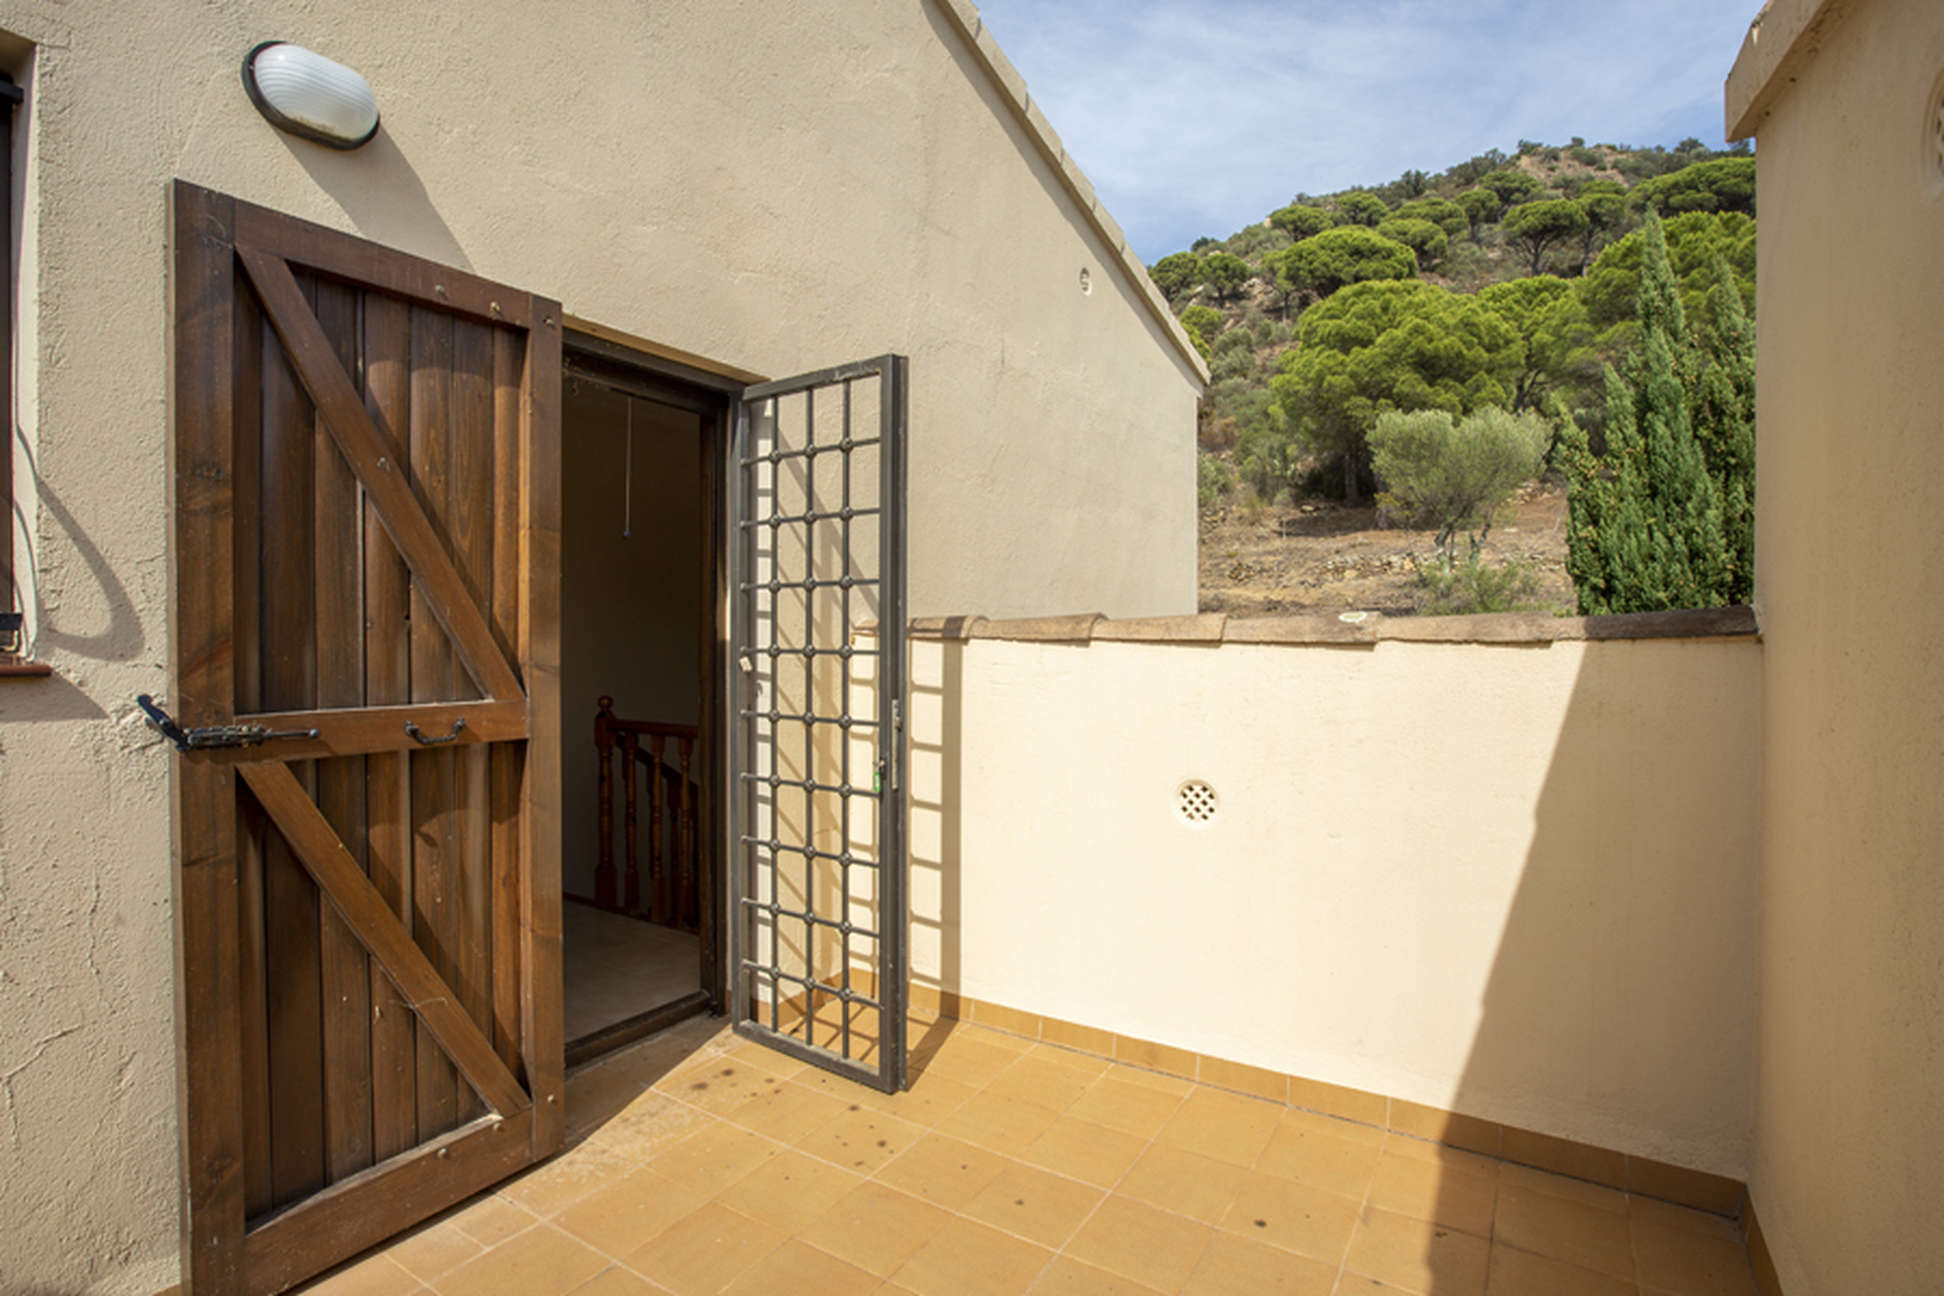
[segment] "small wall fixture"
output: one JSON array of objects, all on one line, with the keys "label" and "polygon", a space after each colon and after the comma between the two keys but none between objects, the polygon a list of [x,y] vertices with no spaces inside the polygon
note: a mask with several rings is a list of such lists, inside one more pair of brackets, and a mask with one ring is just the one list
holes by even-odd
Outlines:
[{"label": "small wall fixture", "polygon": [[379,130],[379,113],[372,87],[357,71],[297,45],[273,40],[254,46],[242,63],[242,78],[247,94],[260,113],[276,128],[329,147],[347,150],[366,144]]}]

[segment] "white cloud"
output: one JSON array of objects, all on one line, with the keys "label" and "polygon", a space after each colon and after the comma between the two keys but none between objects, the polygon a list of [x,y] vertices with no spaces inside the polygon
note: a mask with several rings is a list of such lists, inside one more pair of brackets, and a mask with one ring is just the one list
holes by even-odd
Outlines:
[{"label": "white cloud", "polygon": [[1437,171],[1493,146],[1511,151],[1519,138],[1670,144],[1689,134],[1720,145],[1723,82],[1757,0],[1626,0],[1605,4],[1504,0],[1467,4],[1418,0],[1189,3],[1180,0],[986,0],[981,13],[1140,254],[1150,261],[1205,234],[1222,237],[1264,216],[1299,191],[1317,193],[1393,179],[1408,167]]}]

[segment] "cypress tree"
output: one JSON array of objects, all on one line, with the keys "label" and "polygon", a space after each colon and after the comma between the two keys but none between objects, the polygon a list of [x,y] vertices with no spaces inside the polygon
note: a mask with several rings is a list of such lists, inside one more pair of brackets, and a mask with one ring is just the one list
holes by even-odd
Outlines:
[{"label": "cypress tree", "polygon": [[1689,330],[1658,218],[1650,215],[1645,236],[1638,304],[1640,335],[1620,374],[1607,367],[1605,448],[1594,455],[1582,430],[1570,424],[1560,436],[1569,485],[1568,566],[1584,614],[1704,607],[1746,601],[1752,589],[1753,417],[1753,339],[1738,291],[1725,265],[1717,268],[1718,286],[1710,298],[1713,328],[1706,337]]}]

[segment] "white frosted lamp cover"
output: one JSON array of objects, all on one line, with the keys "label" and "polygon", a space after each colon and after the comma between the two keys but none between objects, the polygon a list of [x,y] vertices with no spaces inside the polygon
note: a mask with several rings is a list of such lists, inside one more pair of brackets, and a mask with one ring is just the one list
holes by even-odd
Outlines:
[{"label": "white frosted lamp cover", "polygon": [[253,103],[274,126],[304,138],[336,148],[356,148],[375,136],[379,122],[379,110],[371,86],[357,71],[300,46],[272,40],[256,46],[243,63],[243,81]]}]

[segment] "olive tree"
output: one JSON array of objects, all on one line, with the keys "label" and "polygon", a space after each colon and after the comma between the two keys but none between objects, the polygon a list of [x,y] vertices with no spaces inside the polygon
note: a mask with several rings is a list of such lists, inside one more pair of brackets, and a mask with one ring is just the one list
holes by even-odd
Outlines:
[{"label": "olive tree", "polygon": [[1538,473],[1552,432],[1548,421],[1532,412],[1516,415],[1495,407],[1484,407],[1459,420],[1443,409],[1381,413],[1369,435],[1374,471],[1384,491],[1381,501],[1392,511],[1434,528],[1445,568],[1453,565],[1457,538],[1462,532],[1468,540],[1468,556],[1476,559],[1497,514],[1518,487]]}]

